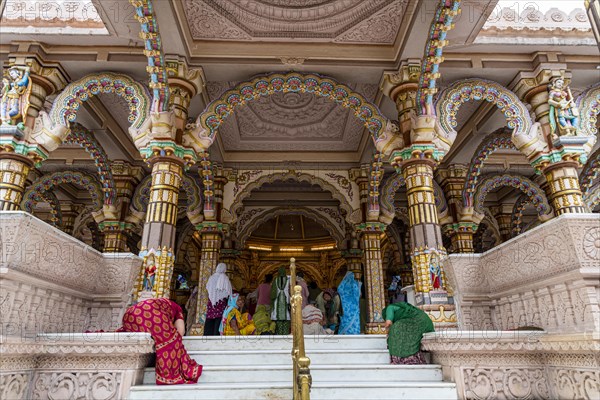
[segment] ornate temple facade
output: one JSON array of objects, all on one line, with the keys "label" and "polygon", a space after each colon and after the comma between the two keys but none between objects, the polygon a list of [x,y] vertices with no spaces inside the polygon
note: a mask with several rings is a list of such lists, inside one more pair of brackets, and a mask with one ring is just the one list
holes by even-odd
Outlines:
[{"label": "ornate temple facade", "polygon": [[[207,305],[206,282],[220,261],[226,263],[233,286],[246,294],[293,257],[306,279],[322,289],[337,286],[348,270],[364,284],[366,334],[386,334],[381,311],[389,303],[392,284],[405,288],[414,303],[429,314],[438,330],[455,332],[423,342],[444,370],[444,377],[456,383],[460,398],[594,398],[600,389],[599,365],[600,303],[600,146],[598,139],[600,104],[599,1],[319,0],[210,0],[28,1],[9,0],[3,3],[0,48],[3,71],[0,137],[0,268],[3,351],[10,361],[0,365],[0,393],[27,399],[36,381],[36,398],[47,398],[53,390],[49,371],[57,371],[50,344],[24,346],[9,338],[118,328],[126,304],[149,297],[169,297],[186,308],[188,336],[202,335]],[[110,398],[123,398],[135,379],[133,371],[148,362],[151,345],[142,341],[128,344],[122,352],[132,364]],[[549,334],[534,344],[504,331],[537,328]],[[501,331],[493,346],[484,337],[455,334],[483,330]],[[531,392],[511,386],[513,375],[529,383]]]}]

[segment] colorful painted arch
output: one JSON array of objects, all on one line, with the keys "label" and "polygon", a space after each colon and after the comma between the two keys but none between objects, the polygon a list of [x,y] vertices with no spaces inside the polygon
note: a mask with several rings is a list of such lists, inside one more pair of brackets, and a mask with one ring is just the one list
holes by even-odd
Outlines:
[{"label": "colorful painted arch", "polygon": [[32,213],[35,205],[39,202],[46,200],[46,193],[52,191],[57,185],[70,183],[84,188],[90,193],[93,205],[95,210],[100,210],[103,206],[103,194],[101,186],[94,176],[84,172],[78,171],[61,171],[42,176],[35,181],[32,184],[25,193],[21,204],[21,208],[26,211]]},{"label": "colorful painted arch", "polygon": [[491,190],[504,186],[508,186],[522,191],[530,200],[536,209],[540,219],[549,219],[554,215],[552,207],[549,204],[544,191],[536,183],[525,177],[516,175],[506,174],[501,175],[488,176],[477,185],[474,198],[474,210],[481,214],[485,214],[484,205],[485,198]]},{"label": "colorful painted arch", "polygon": [[284,93],[293,92],[308,93],[327,98],[343,107],[351,109],[356,117],[361,120],[374,139],[376,140],[385,127],[388,120],[375,105],[347,86],[338,82],[331,78],[314,74],[306,74],[295,72],[284,74],[274,74],[258,77],[250,81],[243,82],[222,94],[219,98],[211,102],[197,120],[197,125],[204,129],[208,137],[214,140],[216,134],[223,121],[231,115],[235,109],[253,100],[280,92]]}]

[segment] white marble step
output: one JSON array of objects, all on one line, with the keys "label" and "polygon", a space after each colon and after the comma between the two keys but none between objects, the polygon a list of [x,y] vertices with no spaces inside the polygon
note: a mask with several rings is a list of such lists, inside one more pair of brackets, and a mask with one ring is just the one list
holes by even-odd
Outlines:
[{"label": "white marble step", "polygon": [[[209,350],[213,351],[222,350],[291,350],[292,344],[292,337],[288,335],[286,336],[264,336],[194,337],[195,336],[184,337],[184,342],[185,346],[188,351],[204,351]],[[313,350],[330,349],[353,349],[376,350],[385,350],[387,347],[385,335],[327,335],[313,336],[305,336],[305,346],[307,351]]]},{"label": "white marble step", "polygon": [[[292,391],[291,384],[267,383],[253,383],[238,381],[234,384],[200,383],[193,385],[180,385],[168,386],[146,385],[133,387],[129,394],[128,400],[193,400],[199,399],[206,400],[220,400],[224,399],[251,400],[267,399],[272,400],[288,400],[292,398]],[[377,383],[358,381],[341,385],[337,381],[331,382],[317,382],[313,384],[311,392],[311,400],[369,400],[374,399],[447,400],[457,400],[457,395],[454,383],[402,382],[381,382]]]},{"label": "white marble step", "polygon": [[245,400],[257,400],[261,399],[270,400],[290,400],[293,396],[291,383],[271,383],[267,384],[263,383],[245,382],[239,380],[234,383],[201,383],[190,385],[177,385],[167,386],[149,385],[135,386],[130,389],[129,395],[127,400],[222,400],[226,399]]},{"label": "white marble step", "polygon": [[[260,350],[230,350],[226,351],[189,351],[190,356],[203,365],[256,365],[279,364],[287,364],[291,363],[291,350],[272,350],[268,351]],[[388,364],[390,359],[388,350],[349,350],[339,349],[337,350],[308,350],[307,355],[311,358],[311,364]]]},{"label": "white marble step", "polygon": [[[314,383],[336,381],[341,384],[352,383],[358,376],[361,381],[378,382],[442,382],[442,373],[440,365],[431,365],[411,366],[383,364],[385,365],[311,365],[311,374]],[[199,383],[222,383],[239,381],[272,383],[277,382],[285,383],[290,382],[292,375],[292,367],[290,363],[286,365],[269,365],[235,366],[205,366]],[[155,375],[154,368],[146,368],[144,375],[144,384],[155,384]]]}]

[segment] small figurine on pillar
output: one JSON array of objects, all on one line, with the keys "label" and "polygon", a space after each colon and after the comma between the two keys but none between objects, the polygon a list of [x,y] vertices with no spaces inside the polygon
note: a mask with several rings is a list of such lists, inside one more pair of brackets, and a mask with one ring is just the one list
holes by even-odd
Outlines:
[{"label": "small figurine on pillar", "polygon": [[0,107],[0,118],[3,125],[15,125],[22,129],[27,110],[29,103],[29,94],[31,90],[31,81],[29,78],[29,67],[14,66],[4,71],[3,86]]},{"label": "small figurine on pillar", "polygon": [[166,248],[166,246],[161,250],[151,249],[147,251],[142,250],[143,257],[143,261],[141,270],[136,287],[136,293],[133,299],[140,301],[151,298],[170,297],[170,292],[171,280],[175,261],[172,250]]},{"label": "small figurine on pillar", "polygon": [[549,85],[549,95],[548,99],[549,109],[549,117],[552,137],[552,141],[556,141],[559,136],[576,136],[579,123],[579,111],[574,101],[573,96],[569,87],[565,87],[565,82],[563,77],[557,77]]}]

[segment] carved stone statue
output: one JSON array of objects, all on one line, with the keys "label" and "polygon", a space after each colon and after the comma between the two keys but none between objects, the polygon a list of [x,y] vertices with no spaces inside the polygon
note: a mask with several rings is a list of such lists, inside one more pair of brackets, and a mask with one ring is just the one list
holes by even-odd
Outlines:
[{"label": "carved stone statue", "polygon": [[549,85],[549,94],[548,103],[550,107],[549,116],[552,138],[555,139],[559,136],[576,136],[577,130],[579,123],[579,111],[575,103],[572,95],[570,89],[566,86],[563,78],[555,78]]},{"label": "carved stone statue", "polygon": [[155,257],[153,253],[149,253],[145,261],[145,266],[143,284],[142,286],[144,291],[153,291],[155,282],[155,277],[157,269]]},{"label": "carved stone statue", "polygon": [[20,67],[14,66],[5,71],[3,79],[3,84],[1,101],[0,106],[0,118],[3,125],[15,125],[24,121],[29,103],[29,95],[31,88],[31,82],[29,78],[29,67]]}]

